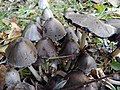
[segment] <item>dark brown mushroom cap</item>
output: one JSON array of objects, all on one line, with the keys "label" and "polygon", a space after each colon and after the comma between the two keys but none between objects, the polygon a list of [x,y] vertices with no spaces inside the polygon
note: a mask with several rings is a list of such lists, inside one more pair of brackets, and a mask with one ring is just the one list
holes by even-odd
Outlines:
[{"label": "dark brown mushroom cap", "polygon": [[65,76],[65,80],[68,80],[64,87],[64,88],[71,87],[77,84],[82,84],[89,81],[86,75],[81,71],[73,71],[69,73]]},{"label": "dark brown mushroom cap", "polygon": [[51,41],[58,41],[63,38],[66,34],[66,32],[63,26],[57,19],[53,18],[50,18],[47,20],[46,21],[43,27],[44,27],[44,29],[46,36],[50,38],[51,39],[53,40]]},{"label": "dark brown mushroom cap", "polygon": [[39,40],[36,46],[36,47],[38,54],[39,58],[44,58],[53,57],[57,55],[57,52],[55,47],[53,43],[50,39],[46,37],[47,38],[41,38],[43,39]]},{"label": "dark brown mushroom cap", "polygon": [[22,82],[20,83],[19,83],[15,85],[13,85],[7,88],[7,90],[35,90],[34,86],[27,83]]},{"label": "dark brown mushroom cap", "polygon": [[32,41],[37,41],[41,39],[42,37],[42,36],[38,31],[37,25],[34,23],[29,25],[28,25],[25,30],[26,30],[24,37]]},{"label": "dark brown mushroom cap", "polygon": [[[80,85],[86,82],[89,82],[89,78],[81,71],[73,71],[69,73],[67,73],[69,74],[65,76],[65,79],[68,80],[64,87],[62,88],[64,88],[74,87],[76,85]],[[85,86],[82,86],[76,89],[77,88],[69,89],[70,90],[98,90],[97,87],[96,83],[91,83]],[[67,90],[67,89],[66,88],[66,90]]]},{"label": "dark brown mushroom cap", "polygon": [[67,42],[63,43],[62,47],[63,46],[61,50],[60,51],[60,55],[70,55],[79,53],[80,49],[79,48],[78,42],[77,44],[74,40],[68,40],[70,41],[65,41]]},{"label": "dark brown mushroom cap", "polygon": [[93,57],[92,57],[87,53],[83,53],[81,54],[80,54],[77,60],[76,65],[77,67],[85,73],[89,73],[91,70],[96,68],[96,63]]},{"label": "dark brown mushroom cap", "polygon": [[28,39],[21,37],[18,38],[9,44],[8,48],[6,49],[5,53],[7,60],[8,64],[9,64],[16,67],[27,67],[27,66],[32,64],[33,63],[37,60],[37,53],[36,49],[32,43],[32,41],[31,43]]},{"label": "dark brown mushroom cap", "polygon": [[104,23],[98,19],[96,19],[98,18],[92,15],[86,14],[72,13],[74,12],[70,13],[72,12],[66,12],[64,16],[66,20],[67,20],[74,25],[80,28],[83,27],[87,29],[82,29],[86,31],[86,32],[90,32],[94,34],[99,37],[106,38],[104,37],[108,37],[115,33],[116,29],[116,28],[110,25]]}]

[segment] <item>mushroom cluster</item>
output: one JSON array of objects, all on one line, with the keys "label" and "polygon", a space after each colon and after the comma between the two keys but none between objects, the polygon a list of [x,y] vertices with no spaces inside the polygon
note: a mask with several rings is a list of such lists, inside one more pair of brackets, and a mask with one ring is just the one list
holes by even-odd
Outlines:
[{"label": "mushroom cluster", "polygon": [[[38,5],[39,7],[42,11],[42,22],[40,17],[36,17],[36,21],[32,22],[32,20],[26,27],[24,30],[25,32],[22,36],[17,38],[10,43],[5,51],[6,62],[7,66],[7,71],[5,68],[4,72],[6,72],[1,76],[4,76],[4,80],[2,80],[6,90],[99,90],[101,86],[101,81],[95,82],[91,82],[93,81],[91,80],[99,79],[98,74],[94,75],[93,70],[94,72],[97,68],[96,58],[92,56],[88,49],[92,47],[94,47],[90,42],[89,38],[97,37],[100,39],[107,39],[118,43],[116,49],[107,56],[111,56],[113,58],[118,54],[120,53],[120,25],[116,24],[115,24],[113,20],[109,19],[104,22],[100,20],[95,16],[88,14],[82,14],[77,12],[73,12],[69,10],[66,11],[64,15],[65,20],[72,24],[70,28],[69,24],[67,24],[67,26],[62,25],[62,23],[56,18],[54,16],[47,1],[48,0],[39,0]],[[31,72],[29,77],[22,78],[25,80],[21,80],[21,77],[20,70],[24,69],[28,68]],[[112,85],[107,83],[108,88],[112,88]],[[106,57],[105,61],[106,60],[109,60],[110,57]],[[118,21],[119,23],[120,19],[113,19]],[[113,37],[117,37],[114,40]],[[105,80],[103,80],[104,82],[105,84]],[[74,86],[79,85],[76,87]],[[33,77],[30,76],[35,76]]]}]

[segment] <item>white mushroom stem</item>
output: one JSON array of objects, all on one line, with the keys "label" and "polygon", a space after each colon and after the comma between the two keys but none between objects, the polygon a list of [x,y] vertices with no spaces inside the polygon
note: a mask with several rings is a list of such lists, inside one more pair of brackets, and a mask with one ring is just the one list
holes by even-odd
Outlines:
[{"label": "white mushroom stem", "polygon": [[42,65],[39,65],[39,73],[41,77],[43,74],[42,69]]},{"label": "white mushroom stem", "polygon": [[86,38],[88,33],[84,31],[83,31],[80,43],[80,50],[83,50],[85,45]]},{"label": "white mushroom stem", "polygon": [[114,79],[107,78],[107,79],[111,84],[118,85],[120,86],[120,81],[112,80]]},{"label": "white mushroom stem", "polygon": [[29,69],[37,80],[40,81],[41,81],[41,77],[40,76],[37,72],[33,67],[31,64],[30,66],[28,66]]}]

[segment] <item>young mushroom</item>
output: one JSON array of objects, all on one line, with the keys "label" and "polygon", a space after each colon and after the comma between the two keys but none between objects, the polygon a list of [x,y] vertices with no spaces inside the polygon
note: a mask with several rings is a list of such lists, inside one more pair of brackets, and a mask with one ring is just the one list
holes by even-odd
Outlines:
[{"label": "young mushroom", "polygon": [[30,23],[25,29],[26,31],[24,37],[32,41],[37,41],[41,39],[42,37],[42,35],[38,32],[38,28],[36,24],[34,23]]},{"label": "young mushroom", "polygon": [[[36,45],[37,53],[38,51],[38,59],[35,64],[39,64],[39,71],[42,72],[41,67],[42,66],[44,62],[46,62],[47,59],[49,59],[49,57],[56,57],[57,56],[57,52],[55,47],[52,41],[53,40],[51,40],[47,37],[42,38],[41,41],[40,39]],[[46,71],[47,71],[47,70],[46,69]]]},{"label": "young mushroom", "polygon": [[97,83],[91,83],[85,86],[84,85],[80,87],[77,87],[77,88],[73,86],[80,85],[84,84],[84,83],[89,81],[89,78],[81,71],[73,71],[69,73],[68,72],[68,76],[67,74],[64,79],[68,81],[67,82],[63,88],[62,90],[98,90],[98,88],[96,84]]},{"label": "young mushroom", "polygon": [[66,34],[66,32],[63,26],[57,19],[53,18],[49,18],[49,19],[45,21],[47,22],[45,22],[43,27],[45,35],[51,39],[52,39],[53,42],[56,42],[62,39]]},{"label": "young mushroom", "polygon": [[78,54],[80,50],[79,47],[78,43],[73,40],[67,40],[65,43],[64,42],[60,51],[60,55],[62,56],[69,55]]},{"label": "young mushroom", "polygon": [[76,66],[85,73],[90,73],[91,70],[96,68],[96,66],[97,68],[96,63],[93,57],[92,57],[87,53],[81,53],[78,58],[76,62]]},{"label": "young mushroom", "polygon": [[33,62],[34,64],[37,59],[37,53],[36,49],[32,43],[32,41],[31,43],[28,39],[21,37],[18,38],[10,43],[8,47],[5,52],[5,55],[7,59],[7,63],[12,66],[20,68],[23,67],[28,67],[37,80],[40,81],[41,79],[37,72],[32,66]]},{"label": "young mushroom", "polygon": [[71,11],[66,11],[65,16],[64,14],[64,18],[77,27],[81,28],[81,30],[83,30],[81,41],[80,46],[81,51],[83,49],[85,45],[85,41],[88,34],[88,33],[92,33],[99,37],[103,38],[108,37],[115,33],[116,29],[116,28],[110,25],[106,24],[101,21],[96,17],[92,15],[88,14],[84,14],[69,12]]},{"label": "young mushroom", "polygon": [[19,73],[18,72],[18,71],[12,68],[9,68],[6,73],[5,78],[5,83],[7,87],[8,85],[8,87],[16,84],[21,82]]},{"label": "young mushroom", "polygon": [[75,33],[75,30],[72,30],[72,28],[66,26],[65,29],[65,30],[67,33],[65,37],[65,41],[71,40],[75,40],[73,41],[78,42],[78,38]]}]

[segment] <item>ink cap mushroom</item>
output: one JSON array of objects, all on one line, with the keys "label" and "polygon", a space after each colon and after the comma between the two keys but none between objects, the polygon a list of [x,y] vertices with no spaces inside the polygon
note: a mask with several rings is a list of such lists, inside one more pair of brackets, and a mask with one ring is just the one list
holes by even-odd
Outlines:
[{"label": "ink cap mushroom", "polygon": [[49,37],[53,42],[56,42],[62,39],[66,34],[66,32],[62,24],[55,18],[50,18],[47,20],[46,21],[43,26],[45,36]]},{"label": "ink cap mushroom", "polygon": [[88,77],[81,71],[71,71],[71,72],[67,74],[64,78],[66,81],[67,79],[67,82],[63,88],[63,90],[98,90],[97,84],[96,83],[92,83],[85,85],[82,86],[77,88],[73,86],[80,85],[81,85],[85,83],[90,81]]},{"label": "ink cap mushroom", "polygon": [[[24,35],[24,37],[30,40],[31,41],[37,41],[41,39],[42,37],[43,36],[39,33],[38,29],[39,31],[37,24],[36,23],[38,22],[34,23],[31,22],[29,25],[27,25],[25,29],[26,31]],[[42,29],[41,27],[40,29]],[[42,31],[41,30],[41,32],[42,32]]]},{"label": "ink cap mushroom", "polygon": [[32,42],[25,38],[21,37],[18,38],[11,42],[5,52],[5,57],[6,55],[8,65],[15,67],[21,68],[24,67],[28,67],[37,80],[40,81],[41,79],[38,74],[36,70],[32,67],[32,64],[35,63],[36,59],[37,61],[37,51],[35,47],[32,43]]},{"label": "ink cap mushroom", "polygon": [[93,57],[91,57],[88,53],[84,52],[86,53],[81,53],[78,57],[77,61],[76,62],[76,66],[85,73],[87,74],[91,72],[91,70],[97,68],[97,65]]},{"label": "ink cap mushroom", "polygon": [[72,10],[66,10],[65,15],[64,13],[64,18],[69,22],[75,26],[79,28],[83,31],[82,35],[81,40],[82,43],[80,43],[80,47],[81,51],[83,49],[85,45],[85,41],[88,33],[91,33],[98,37],[103,38],[109,37],[115,33],[116,29],[116,28],[108,24],[106,24],[101,21],[95,16],[88,14],[83,14],[72,12],[70,11]]}]

